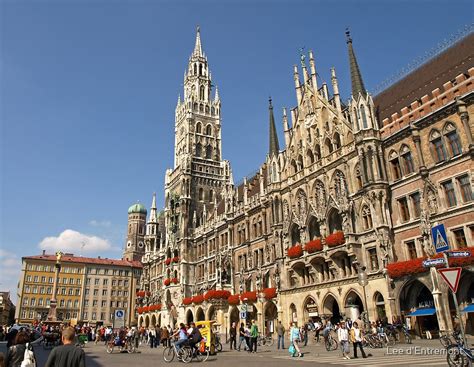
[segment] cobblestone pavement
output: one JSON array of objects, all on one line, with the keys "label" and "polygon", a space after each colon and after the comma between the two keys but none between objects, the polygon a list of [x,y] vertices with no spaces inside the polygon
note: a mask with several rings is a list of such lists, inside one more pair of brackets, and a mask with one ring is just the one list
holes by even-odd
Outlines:
[{"label": "cobblestone pavement", "polygon": [[[361,366],[368,367],[391,366],[447,366],[444,350],[438,340],[415,340],[412,345],[398,344],[394,348],[384,349],[366,349],[366,352],[372,355],[366,359],[361,358],[348,360],[343,360],[339,350],[328,352],[322,346],[315,343],[302,348],[305,355],[301,358],[294,358],[290,357],[287,350],[277,350],[275,345],[271,347],[261,347],[255,355],[242,351],[229,351],[228,345],[224,345],[224,351],[210,358],[205,364],[216,366],[235,367],[239,366],[252,367],[272,367],[305,365],[324,366]],[[169,364],[165,363],[162,356],[163,348],[152,349],[146,346],[141,346],[138,353],[132,354],[115,352],[107,355],[103,344],[97,345],[90,343],[85,346],[87,367],[94,367],[111,366],[115,367],[154,366],[175,366],[181,364],[176,361]],[[38,367],[44,366],[50,350],[44,350],[40,345],[34,348],[38,361]],[[192,361],[193,365],[198,363]]]}]

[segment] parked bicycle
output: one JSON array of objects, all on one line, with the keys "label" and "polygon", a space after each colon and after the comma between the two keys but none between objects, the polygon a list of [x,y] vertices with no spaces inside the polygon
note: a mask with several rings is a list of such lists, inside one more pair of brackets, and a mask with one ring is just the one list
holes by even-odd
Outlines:
[{"label": "parked bicycle", "polygon": [[338,343],[336,339],[331,334],[327,334],[329,335],[325,338],[325,347],[327,351],[332,351],[337,349],[338,347]]},{"label": "parked bicycle", "polygon": [[471,366],[474,358],[473,352],[467,346],[466,348],[461,340],[455,344],[452,344],[447,347],[447,361],[449,367],[466,367]]},{"label": "parked bicycle", "polygon": [[266,335],[262,335],[260,333],[257,339],[257,345],[260,346],[273,346],[274,342],[274,340],[271,335],[272,334]]}]

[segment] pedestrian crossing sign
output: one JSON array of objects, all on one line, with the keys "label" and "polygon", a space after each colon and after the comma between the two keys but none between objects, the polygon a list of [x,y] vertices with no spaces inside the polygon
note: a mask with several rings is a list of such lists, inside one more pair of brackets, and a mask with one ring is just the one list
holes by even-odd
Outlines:
[{"label": "pedestrian crossing sign", "polygon": [[432,228],[432,238],[436,253],[439,253],[444,252],[449,250],[449,246],[445,228],[443,224],[440,224],[433,227]]}]

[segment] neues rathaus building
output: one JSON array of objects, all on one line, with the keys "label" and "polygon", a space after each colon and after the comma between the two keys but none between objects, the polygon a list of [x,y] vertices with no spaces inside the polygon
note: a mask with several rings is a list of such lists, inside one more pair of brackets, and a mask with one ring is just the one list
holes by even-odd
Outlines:
[{"label": "neues rathaus building", "polygon": [[[474,233],[473,159],[474,35],[469,34],[374,97],[366,90],[350,34],[345,32],[352,89],[349,101],[342,100],[335,69],[329,70],[330,84],[318,84],[317,63],[312,52],[302,56],[293,71],[295,94],[294,107],[276,112],[269,100],[268,153],[256,173],[235,185],[230,162],[222,157],[221,99],[213,81],[198,29],[195,44],[184,77],[184,96],[178,99],[175,111],[174,167],[165,171],[165,210],[157,210],[155,194],[149,211],[140,203],[130,206],[124,259],[141,261],[144,265],[135,313],[140,326],[166,325],[199,320],[217,320],[222,332],[243,316],[239,311],[243,303],[248,305],[247,320],[256,319],[259,327],[272,333],[279,319],[286,327],[292,320],[301,324],[311,318],[357,318],[362,312],[369,320],[402,318],[420,335],[426,330],[450,330],[453,326],[454,307],[452,296],[434,268],[423,268],[423,259],[436,256],[430,233],[435,224],[444,224],[451,249],[473,249]],[[462,309],[474,302],[474,256],[453,260],[452,266],[463,266],[458,298]],[[463,321],[472,333],[474,314],[463,312]],[[277,126],[284,131],[284,142],[278,139]]]}]

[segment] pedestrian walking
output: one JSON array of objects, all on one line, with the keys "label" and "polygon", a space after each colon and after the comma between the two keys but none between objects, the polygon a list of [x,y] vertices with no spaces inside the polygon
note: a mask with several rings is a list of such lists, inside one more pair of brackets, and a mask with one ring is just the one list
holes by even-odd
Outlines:
[{"label": "pedestrian walking", "polygon": [[149,336],[150,344],[150,348],[155,348],[156,344],[156,331],[154,327],[153,327],[149,329]]},{"label": "pedestrian walking", "polygon": [[291,345],[290,348],[293,347],[298,354],[298,357],[303,357],[303,354],[302,354],[298,344],[300,341],[300,331],[298,327],[296,322],[293,322],[290,331],[290,341]]},{"label": "pedestrian walking", "polygon": [[258,332],[258,327],[255,320],[252,320],[252,323],[250,331],[251,343],[251,348],[250,346],[251,352],[256,353],[257,351],[257,342],[258,336],[259,330]]},{"label": "pedestrian walking", "polygon": [[341,346],[342,356],[345,359],[350,359],[349,352],[349,335],[348,331],[344,322],[340,322],[337,330],[337,334],[339,342]]},{"label": "pedestrian walking", "polygon": [[85,356],[84,352],[82,348],[78,347],[74,344],[75,334],[75,330],[71,327],[66,327],[62,332],[61,338],[63,345],[55,347],[51,352],[45,365],[45,367],[85,367]]},{"label": "pedestrian walking", "polygon": [[252,351],[251,339],[250,330],[250,326],[251,325],[247,324],[244,330],[245,334],[245,341],[247,346],[247,350],[250,354]]},{"label": "pedestrian walking", "polygon": [[277,349],[285,349],[284,342],[285,331],[286,331],[280,320],[276,328],[278,338],[277,341]]},{"label": "pedestrian walking", "polygon": [[363,341],[361,330],[359,329],[358,324],[357,322],[353,322],[352,327],[350,331],[350,339],[353,344],[354,358],[358,358],[357,353],[357,348],[359,348],[361,352],[363,358],[367,358],[367,355],[366,355],[362,345],[362,341]]},{"label": "pedestrian walking", "polygon": [[161,330],[161,340],[164,348],[168,346],[169,332],[167,328],[165,327],[164,326]]},{"label": "pedestrian walking", "polygon": [[29,343],[30,339],[28,335],[25,331],[19,331],[15,336],[15,338],[11,346],[7,350],[5,365],[7,367],[19,367],[23,365],[25,355],[25,351],[28,349],[33,355],[33,359],[35,359],[33,349]]},{"label": "pedestrian walking", "polygon": [[231,326],[229,331],[230,339],[230,350],[235,349],[237,349],[236,344],[236,337],[237,333],[236,324],[234,321]]},{"label": "pedestrian walking", "polygon": [[240,324],[239,333],[239,344],[237,350],[240,351],[242,343],[244,344],[244,350],[248,350],[248,345],[246,341],[246,337],[244,323],[242,323]]},{"label": "pedestrian walking", "polygon": [[308,337],[309,325],[307,322],[302,328],[301,332],[302,334],[303,346],[306,347],[308,342]]}]

